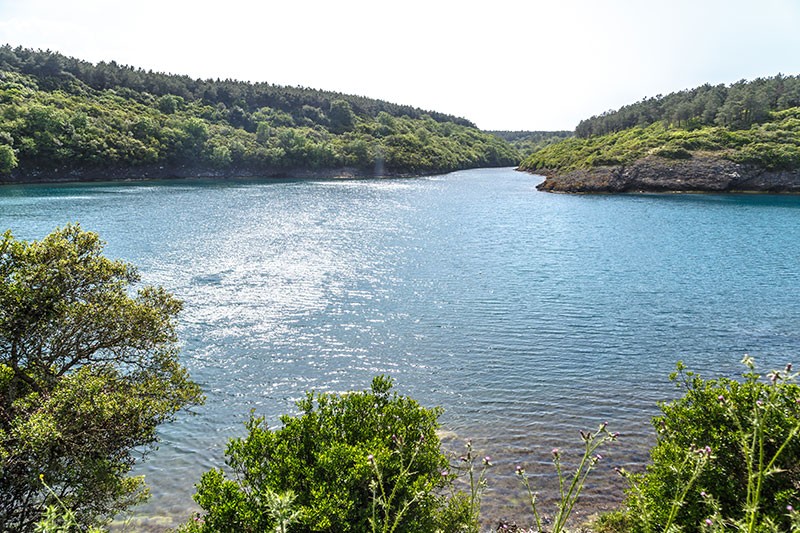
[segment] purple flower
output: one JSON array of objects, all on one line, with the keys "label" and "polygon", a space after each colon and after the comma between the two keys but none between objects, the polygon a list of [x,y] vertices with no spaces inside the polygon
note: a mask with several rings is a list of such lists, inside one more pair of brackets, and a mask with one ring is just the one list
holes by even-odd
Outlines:
[{"label": "purple flower", "polygon": [[794,512],[794,509],[792,505],[787,505],[786,507],[787,511],[791,513]]},{"label": "purple flower", "polygon": [[516,475],[524,475],[525,471],[523,467],[520,465],[516,465],[515,470]]},{"label": "purple flower", "polygon": [[487,455],[483,459],[483,464],[486,466],[493,466],[491,462],[491,457]]},{"label": "purple flower", "polygon": [[371,454],[370,453],[367,457],[367,459],[370,463],[374,464],[375,460],[373,455]]},{"label": "purple flower", "polygon": [[553,448],[552,453],[552,454],[554,457],[554,458],[558,459],[560,455],[560,450],[557,448]]},{"label": "purple flower", "polygon": [[711,526],[713,525],[713,521],[709,518],[708,517],[705,521],[706,525]]}]

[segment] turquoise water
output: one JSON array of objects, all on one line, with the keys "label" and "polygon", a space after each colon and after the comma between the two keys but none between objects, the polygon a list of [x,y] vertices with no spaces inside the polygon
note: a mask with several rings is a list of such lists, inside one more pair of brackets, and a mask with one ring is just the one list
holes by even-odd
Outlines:
[{"label": "turquoise water", "polygon": [[496,168],[414,179],[299,181],[193,181],[0,187],[0,229],[10,228],[18,238],[40,238],[56,226],[77,220],[107,241],[107,255],[136,263],[145,282],[163,285],[186,302],[179,322],[184,361],[207,394],[207,404],[161,430],[162,446],[136,471],[147,476],[154,498],[135,515],[153,517],[153,525],[181,520],[192,510],[193,485],[203,471],[221,464],[226,439],[242,433],[242,424],[251,408],[275,421],[308,389],[339,391],[366,387],[375,373],[391,374],[399,391],[429,405],[443,405],[447,447],[458,450],[467,437],[494,460],[485,516],[524,516],[513,476],[514,464],[523,463],[546,484],[550,448],[578,442],[577,432],[606,420],[622,437],[603,463],[587,500],[601,506],[621,498],[611,467],[644,463],[651,436],[649,417],[657,412],[656,402],[676,395],[667,377],[678,358],[707,375],[734,375],[744,352],[752,354],[764,369],[794,360],[800,341],[800,197],[683,195],[575,196],[545,194],[534,190],[539,177]]}]

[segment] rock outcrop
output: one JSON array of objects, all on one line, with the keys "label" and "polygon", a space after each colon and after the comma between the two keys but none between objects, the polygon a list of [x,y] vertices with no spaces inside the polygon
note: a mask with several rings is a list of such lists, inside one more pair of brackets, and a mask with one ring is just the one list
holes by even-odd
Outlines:
[{"label": "rock outcrop", "polygon": [[627,165],[601,167],[564,172],[541,170],[533,172],[545,176],[546,180],[536,187],[540,190],[550,192],[579,193],[671,192],[709,192],[713,193],[734,192],[800,193],[800,169],[788,170],[768,170],[754,166],[740,164],[712,155],[695,155],[688,159],[667,159],[655,156],[648,156]]}]

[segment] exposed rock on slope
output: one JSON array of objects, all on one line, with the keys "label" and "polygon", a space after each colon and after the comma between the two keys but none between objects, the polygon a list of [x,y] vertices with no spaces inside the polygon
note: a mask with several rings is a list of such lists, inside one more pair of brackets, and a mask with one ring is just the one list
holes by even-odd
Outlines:
[{"label": "exposed rock on slope", "polygon": [[661,192],[745,192],[800,193],[800,169],[786,170],[767,170],[751,165],[744,165],[711,155],[696,155],[692,158],[679,160],[648,156],[626,165],[600,167],[563,172],[540,170],[534,172],[547,177],[537,188],[546,192],[589,193]]}]

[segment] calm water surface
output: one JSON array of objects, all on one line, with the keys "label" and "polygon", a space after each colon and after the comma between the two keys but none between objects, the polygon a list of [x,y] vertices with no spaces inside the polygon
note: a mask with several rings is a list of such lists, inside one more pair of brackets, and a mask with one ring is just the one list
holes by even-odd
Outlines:
[{"label": "calm water surface", "polygon": [[513,476],[514,464],[523,463],[546,488],[550,483],[549,450],[579,443],[578,431],[606,420],[623,438],[609,452],[587,499],[592,506],[612,505],[622,494],[610,468],[643,464],[651,437],[648,418],[656,412],[656,402],[675,396],[667,377],[678,358],[707,375],[734,375],[744,352],[754,355],[764,369],[795,360],[800,336],[800,197],[685,195],[576,196],[541,194],[533,188],[540,178],[504,169],[468,171],[430,178],[339,181],[192,181],[0,187],[0,229],[10,228],[18,238],[40,238],[57,226],[76,220],[108,241],[107,254],[137,264],[146,282],[162,285],[186,301],[180,320],[183,360],[207,394],[207,404],[161,430],[162,445],[136,472],[146,475],[154,497],[134,515],[155,528],[180,522],[194,509],[190,495],[202,472],[221,464],[226,440],[243,433],[242,425],[252,408],[274,422],[307,390],[340,391],[365,388],[379,372],[394,376],[398,390],[430,406],[442,405],[446,446],[458,452],[467,437],[494,460],[485,508],[486,522],[505,516],[524,522],[525,510]]}]

